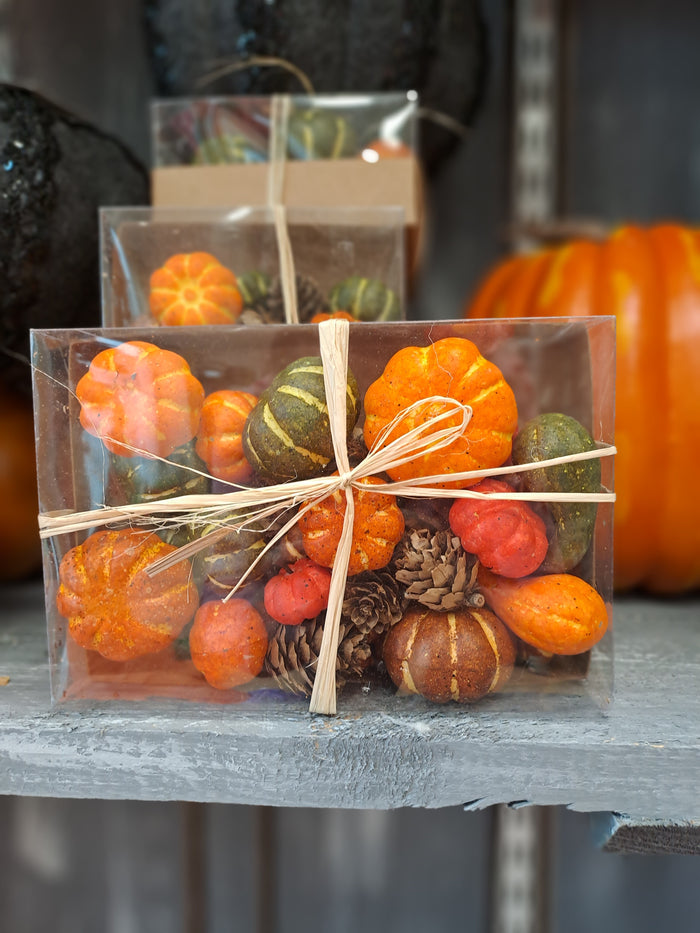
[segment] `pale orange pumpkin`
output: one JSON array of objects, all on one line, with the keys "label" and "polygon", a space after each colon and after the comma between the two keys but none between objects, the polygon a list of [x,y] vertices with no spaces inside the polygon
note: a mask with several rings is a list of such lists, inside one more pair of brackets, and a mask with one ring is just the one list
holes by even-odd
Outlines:
[{"label": "pale orange pumpkin", "polygon": [[657,593],[680,593],[700,586],[700,498],[689,486],[689,468],[700,461],[700,395],[696,389],[700,362],[700,232],[669,223],[647,229],[626,225],[601,242],[576,240],[562,246],[508,259],[490,271],[464,312],[470,318],[511,318],[614,314],[617,322],[616,443],[615,584],[617,590],[640,586]]},{"label": "pale orange pumpkin", "polygon": [[153,273],[150,279],[149,305],[151,312],[158,322],[164,325],[230,324],[236,321],[243,309],[243,301],[235,274],[207,252],[195,252],[187,254],[177,254],[169,258],[165,264]]},{"label": "pale orange pumpkin", "polygon": [[207,465],[209,471],[214,477],[228,482],[240,484],[248,481],[253,475],[253,470],[245,456],[242,445],[242,432],[247,418],[257,403],[257,397],[249,393],[233,390],[220,390],[207,395],[202,406],[201,422],[196,441],[196,452]]}]

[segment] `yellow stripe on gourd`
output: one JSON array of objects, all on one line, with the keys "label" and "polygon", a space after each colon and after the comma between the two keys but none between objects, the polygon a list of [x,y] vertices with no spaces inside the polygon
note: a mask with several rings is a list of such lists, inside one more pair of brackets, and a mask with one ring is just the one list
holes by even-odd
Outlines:
[{"label": "yellow stripe on gourd", "polygon": [[302,389],[294,386],[284,385],[277,388],[277,392],[297,399],[314,408],[320,413],[326,415],[328,414],[328,407],[321,399]]},{"label": "yellow stripe on gourd", "polygon": [[491,693],[497,686],[501,671],[500,659],[500,655],[496,641],[491,628],[478,612],[472,610],[472,615],[477,621],[493,652],[495,664],[495,672],[487,692]]},{"label": "yellow stripe on gourd", "polygon": [[338,158],[342,151],[345,140],[346,132],[346,126],[345,121],[341,118],[336,118],[336,140],[332,150],[331,157],[334,158]]},{"label": "yellow stripe on gourd", "polygon": [[286,447],[294,450],[301,455],[309,459],[313,462],[321,466],[326,466],[331,458],[322,456],[297,445],[278,423],[274,417],[267,403],[263,407],[263,420],[265,424],[270,430],[281,442]]},{"label": "yellow stripe on gourd", "polygon": [[455,613],[447,613],[448,628],[451,672],[450,689],[450,693],[453,700],[459,701],[460,695],[457,674],[458,659],[457,652],[457,641],[456,618]]},{"label": "yellow stripe on gourd", "polygon": [[362,298],[367,287],[369,279],[363,278],[359,281],[355,297],[351,304],[350,310],[354,317],[358,317],[361,305]]}]

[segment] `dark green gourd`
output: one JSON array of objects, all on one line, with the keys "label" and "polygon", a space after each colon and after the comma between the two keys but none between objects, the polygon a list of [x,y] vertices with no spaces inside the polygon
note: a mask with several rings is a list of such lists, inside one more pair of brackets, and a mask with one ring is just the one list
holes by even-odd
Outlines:
[{"label": "dark green gourd", "polygon": [[174,449],[167,461],[141,457],[121,457],[114,455],[109,460],[109,501],[115,505],[138,503],[171,498],[182,495],[205,494],[209,492],[209,479],[206,465],[195,452],[195,441]]},{"label": "dark green gourd", "polygon": [[[224,596],[235,586],[261,553],[267,543],[266,533],[269,523],[252,521],[247,523],[245,528],[224,530],[221,535],[212,534],[210,544],[197,553],[194,559],[195,570],[207,580],[214,590]],[[226,521],[235,524],[237,518],[236,513],[232,513],[216,524],[207,525],[201,528],[200,535],[204,536],[224,528]],[[264,569],[261,562],[251,573],[247,580],[251,582],[261,577]]]},{"label": "dark green gourd", "polygon": [[[258,474],[267,479],[278,482],[315,477],[323,474],[334,456],[326,400],[321,357],[306,357],[295,361],[276,376],[269,388],[262,393],[257,404],[248,417],[243,431],[243,448],[248,461]],[[349,437],[358,418],[360,406],[358,386],[353,374],[348,369],[346,402],[347,416],[347,432]]]},{"label": "dark green gourd", "polygon": [[[598,505],[593,502],[546,502],[546,509],[552,521],[548,531],[550,542],[548,552],[539,570],[548,573],[562,573],[573,569],[587,553],[592,540]],[[576,419],[560,413],[548,413],[537,416],[526,424],[513,440],[512,462],[519,465],[596,449],[596,445],[586,430]],[[597,458],[522,472],[523,490],[535,492],[599,492],[601,482],[601,466]]]},{"label": "dark green gourd", "polygon": [[396,294],[379,280],[353,276],[337,284],[332,290],[330,296],[330,307],[332,312],[342,310],[351,314],[357,321],[388,321],[397,320],[400,315],[399,303]]}]

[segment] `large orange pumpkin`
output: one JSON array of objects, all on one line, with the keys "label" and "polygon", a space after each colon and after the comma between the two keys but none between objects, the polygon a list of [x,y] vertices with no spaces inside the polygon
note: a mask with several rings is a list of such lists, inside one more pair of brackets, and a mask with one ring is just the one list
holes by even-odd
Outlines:
[{"label": "large orange pumpkin", "polygon": [[576,240],[563,246],[505,260],[489,273],[466,310],[467,318],[504,318],[614,314],[617,320],[616,432],[615,583],[617,590],[640,586],[657,593],[678,593],[700,586],[700,498],[690,486],[691,470],[700,460],[700,395],[696,389],[700,364],[700,232],[670,224],[644,229],[632,226],[622,227],[603,242]]}]

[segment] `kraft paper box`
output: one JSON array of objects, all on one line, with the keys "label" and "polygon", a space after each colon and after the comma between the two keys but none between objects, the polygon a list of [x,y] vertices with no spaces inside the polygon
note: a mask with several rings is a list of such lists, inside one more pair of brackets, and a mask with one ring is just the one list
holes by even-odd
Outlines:
[{"label": "kraft paper box", "polygon": [[[241,207],[234,210],[162,208],[105,208],[100,211],[103,325],[178,324],[185,313],[195,318],[188,323],[285,323],[285,304],[281,284],[283,252],[274,210],[263,207]],[[405,319],[405,261],[402,208],[382,208],[290,209],[285,212],[283,234],[287,239],[298,283],[296,291],[299,322],[307,324],[315,314],[343,309],[361,321]],[[235,282],[234,294],[220,292],[219,285]],[[225,271],[211,277],[210,263],[222,265]],[[203,252],[211,259],[199,261]]]},{"label": "kraft paper box", "polygon": [[[612,696],[612,529],[614,362],[614,319],[593,318],[309,326],[124,328],[32,332],[40,503],[52,689],[54,701],[136,699],[155,704],[171,699],[232,704],[238,709],[307,710],[322,664],[324,638],[332,645],[339,712],[423,706],[450,715],[571,709],[571,702],[603,708]],[[356,508],[347,575],[340,574],[341,599],[327,595],[348,495]],[[412,467],[390,445],[417,443],[405,431],[422,423],[432,433],[448,426],[444,448],[433,433],[425,461],[412,445]],[[330,412],[336,441],[345,422],[347,458],[324,445]],[[444,482],[476,464],[488,464],[458,490]],[[515,547],[511,533],[544,533],[544,541]],[[565,450],[574,454],[565,465],[536,466]],[[345,339],[348,343],[348,378],[337,381]],[[577,547],[576,564],[563,569],[555,564]],[[553,418],[557,428],[547,444],[538,445]],[[338,396],[353,417],[338,421]],[[406,420],[379,432],[397,412]],[[600,464],[600,475],[593,483],[587,466]],[[591,520],[584,532],[579,520],[586,509]],[[491,523],[482,509],[499,509]],[[397,483],[381,495],[382,480]]]},{"label": "kraft paper box", "polygon": [[[276,196],[288,207],[400,206],[404,209],[409,273],[414,271],[420,254],[424,216],[424,201],[416,132],[417,94],[412,93],[285,95],[276,97],[219,97],[153,101],[151,115],[153,159],[152,198],[154,206],[209,207],[263,206],[271,203],[271,134],[274,126],[282,137],[278,151],[283,162]],[[274,100],[286,102],[281,117],[275,118]]]}]

